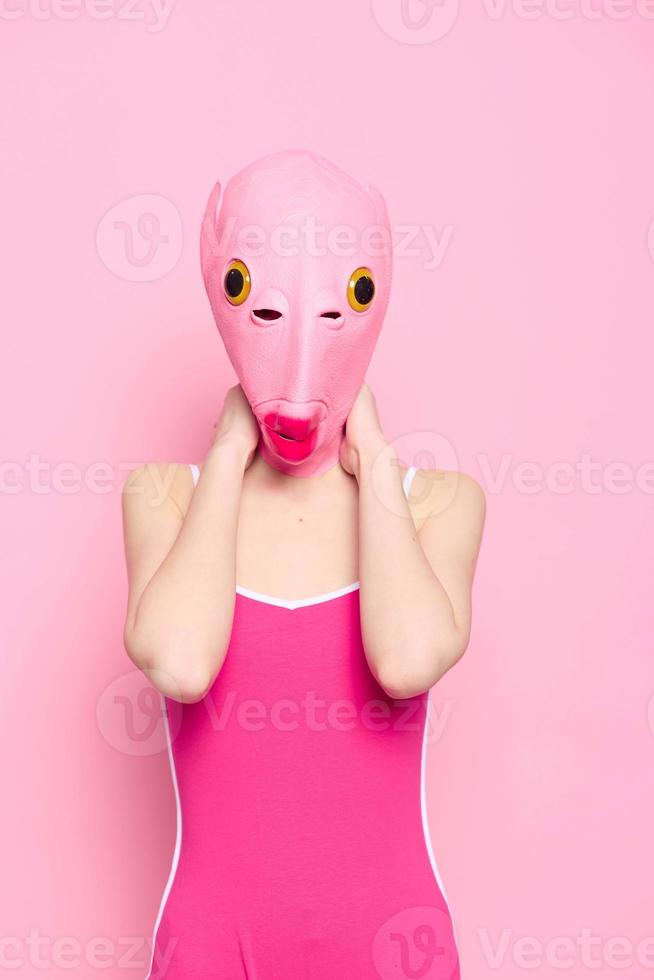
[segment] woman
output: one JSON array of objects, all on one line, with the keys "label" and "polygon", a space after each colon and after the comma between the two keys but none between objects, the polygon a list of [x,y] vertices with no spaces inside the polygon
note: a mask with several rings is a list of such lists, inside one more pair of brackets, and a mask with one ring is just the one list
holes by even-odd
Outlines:
[{"label": "woman", "polygon": [[[429,689],[458,661],[467,646],[471,620],[471,589],[484,519],[484,496],[477,483],[465,474],[403,467],[383,436],[372,393],[363,379],[387,308],[391,277],[390,226],[382,197],[373,187],[365,189],[324,159],[303,151],[287,151],[257,161],[228,182],[220,208],[220,185],[211,194],[201,236],[202,269],[214,316],[240,383],[228,391],[211,447],[201,467],[152,465],[136,470],[125,487],[124,510],[129,589],[125,642],[130,657],[165,697],[171,766],[178,807],[177,845],[158,918],[149,977],[170,979],[215,977],[227,980],[382,980],[407,977],[457,978],[460,972],[451,919],[429,842],[424,804],[423,766]],[[348,248],[341,248],[329,231],[348,227]]]}]

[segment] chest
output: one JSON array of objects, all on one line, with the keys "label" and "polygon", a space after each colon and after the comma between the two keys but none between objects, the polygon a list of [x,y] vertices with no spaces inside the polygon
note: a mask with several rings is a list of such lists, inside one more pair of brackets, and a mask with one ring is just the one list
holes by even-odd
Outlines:
[{"label": "chest", "polygon": [[325,499],[308,503],[270,494],[259,494],[245,485],[241,497],[237,535],[236,560],[236,580],[239,585],[266,594],[291,598],[301,598],[329,592],[356,581],[358,577],[358,491],[355,484],[342,494],[325,495]]}]

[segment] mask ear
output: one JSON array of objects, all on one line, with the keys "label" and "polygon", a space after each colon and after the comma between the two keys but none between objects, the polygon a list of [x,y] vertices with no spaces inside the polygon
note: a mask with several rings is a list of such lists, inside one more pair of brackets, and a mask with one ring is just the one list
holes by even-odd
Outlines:
[{"label": "mask ear", "polygon": [[219,252],[216,231],[216,227],[219,204],[221,199],[221,184],[217,181],[209,197],[201,227],[200,245],[201,265],[202,273],[205,278]]},{"label": "mask ear", "polygon": [[393,248],[392,231],[387,206],[385,199],[379,190],[373,185],[368,185],[367,188],[368,193],[374,205],[378,224],[383,234],[383,251],[387,268],[388,286],[390,290],[390,282],[392,274],[393,258]]},{"label": "mask ear", "polygon": [[378,222],[386,227],[390,227],[390,224],[386,202],[380,191],[374,186],[374,185],[370,184],[367,187],[368,193],[375,207]]}]

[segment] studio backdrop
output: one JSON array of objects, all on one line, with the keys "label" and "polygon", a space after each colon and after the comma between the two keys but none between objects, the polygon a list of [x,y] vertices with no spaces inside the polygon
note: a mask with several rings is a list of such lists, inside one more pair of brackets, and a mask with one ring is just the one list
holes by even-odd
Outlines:
[{"label": "studio backdrop", "polygon": [[[485,489],[488,517],[475,581],[472,641],[464,658],[433,690],[425,776],[429,831],[456,928],[465,979],[645,976],[653,969],[654,679],[652,669],[652,328],[654,308],[654,7],[645,0],[522,0],[428,3],[417,0],[216,3],[212,0],[1,0],[0,5],[0,156],[2,307],[1,461],[0,970],[17,977],[144,977],[152,930],[175,847],[175,802],[157,702],[121,645],[126,596],[119,493],[127,473],[142,461],[202,462],[225,392],[236,381],[215,328],[199,270],[199,230],[208,192],[254,159],[285,148],[308,148],[384,192],[393,229],[394,275],[388,315],[367,377],[377,399],[384,431],[406,464],[469,472]],[[417,959],[387,980],[421,975]]]}]

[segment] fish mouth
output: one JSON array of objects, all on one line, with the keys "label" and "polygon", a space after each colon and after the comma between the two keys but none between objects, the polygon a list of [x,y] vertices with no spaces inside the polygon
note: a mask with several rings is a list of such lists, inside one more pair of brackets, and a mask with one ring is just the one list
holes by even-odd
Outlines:
[{"label": "fish mouth", "polygon": [[325,416],[324,409],[320,408],[301,415],[292,416],[275,411],[266,412],[261,421],[263,426],[274,449],[283,459],[293,462],[299,462],[309,457],[316,447],[321,424]]}]

